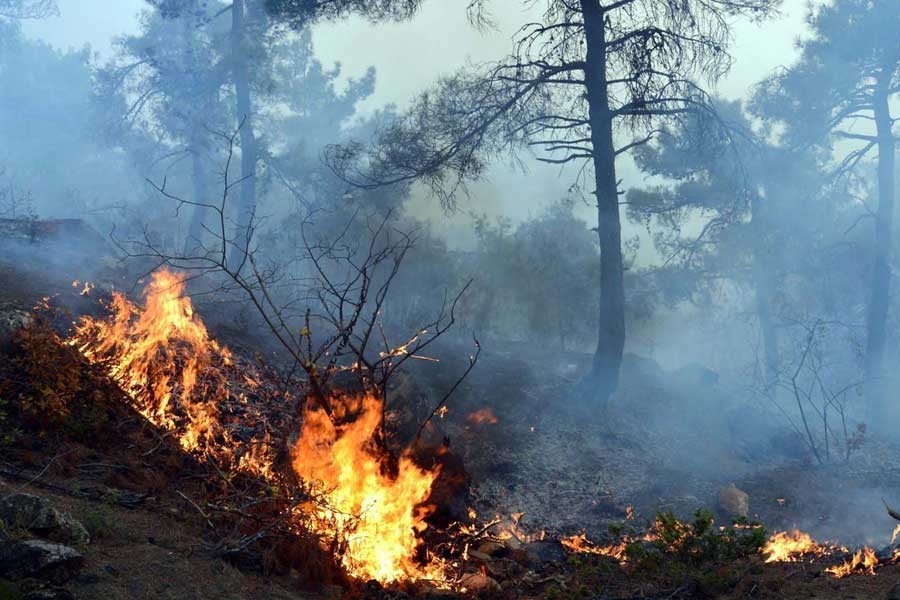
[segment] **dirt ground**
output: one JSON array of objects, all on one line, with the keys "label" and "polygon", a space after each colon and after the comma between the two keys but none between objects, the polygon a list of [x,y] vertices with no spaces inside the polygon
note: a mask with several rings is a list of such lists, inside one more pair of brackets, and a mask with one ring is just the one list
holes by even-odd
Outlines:
[{"label": "dirt ground", "polygon": [[84,524],[92,534],[92,542],[81,549],[86,557],[85,566],[77,577],[66,585],[76,598],[120,600],[141,599],[244,599],[249,598],[298,599],[318,597],[301,591],[299,583],[287,577],[266,576],[240,570],[223,561],[210,558],[202,543],[203,530],[195,515],[185,514],[173,507],[153,506],[152,499],[146,507],[131,509],[79,498],[49,490],[45,486],[25,484],[0,477],[0,495],[16,492],[27,492],[47,498],[59,509],[68,512]]}]

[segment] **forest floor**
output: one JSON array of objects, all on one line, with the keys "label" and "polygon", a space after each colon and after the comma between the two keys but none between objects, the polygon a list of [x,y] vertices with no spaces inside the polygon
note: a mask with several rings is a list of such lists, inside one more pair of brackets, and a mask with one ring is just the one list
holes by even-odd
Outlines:
[{"label": "forest floor", "polygon": [[57,509],[65,511],[85,525],[91,535],[91,542],[82,549],[85,559],[84,568],[65,586],[76,599],[128,600],[142,598],[167,599],[226,599],[269,598],[284,600],[320,597],[302,592],[296,581],[290,577],[239,569],[224,561],[211,559],[203,545],[204,525],[195,512],[188,512],[176,496],[159,496],[140,507],[128,508],[118,505],[114,499],[104,500],[81,496],[75,479],[44,477],[30,484],[20,479],[0,476],[0,496],[21,492],[33,494],[49,500]]},{"label": "forest floor", "polygon": [[[900,505],[900,445],[871,435],[845,460],[818,464],[800,437],[765,406],[735,401],[736,394],[717,381],[714,374],[696,365],[668,373],[648,359],[626,354],[620,389],[603,415],[575,394],[574,378],[559,371],[577,372],[591,357],[573,355],[551,362],[525,347],[497,354],[486,349],[477,368],[450,403],[448,414],[439,424],[470,471],[475,508],[481,511],[524,512],[523,525],[561,535],[586,531],[591,538],[604,535],[609,524],[630,518],[651,520],[663,510],[688,519],[697,508],[708,507],[724,522],[730,516],[718,508],[719,491],[733,484],[749,495],[749,516],[772,530],[801,528],[817,538],[852,545],[886,546],[897,523],[887,515],[881,498]],[[432,397],[465,365],[450,358],[432,378]],[[489,407],[496,422],[478,424],[472,416]],[[417,380],[424,381],[436,367],[429,363],[420,367]]]},{"label": "forest floor", "polygon": [[[696,365],[667,373],[651,360],[627,356],[620,390],[603,413],[576,396],[574,382],[590,357],[574,354],[549,356],[527,344],[487,344],[477,367],[450,401],[448,412],[430,435],[449,438],[451,451],[461,457],[470,481],[469,505],[483,518],[521,513],[520,530],[553,538],[584,532],[596,543],[615,541],[611,528],[623,526],[638,530],[653,523],[658,513],[668,511],[687,520],[696,509],[711,508],[720,524],[730,517],[718,507],[718,491],[732,483],[749,494],[750,516],[771,531],[801,528],[816,538],[854,547],[865,543],[877,548],[888,545],[895,523],[885,513],[881,497],[900,504],[900,449],[871,437],[847,460],[819,466],[789,430],[770,421],[748,417],[748,406],[714,374]],[[31,439],[0,451],[0,497],[18,490],[44,496],[86,524],[94,539],[84,550],[86,567],[66,586],[76,598],[292,598],[341,596],[340,588],[318,586],[314,594],[298,572],[265,573],[261,566],[237,568],[209,552],[207,523],[176,493],[191,481],[192,460],[173,449],[157,450],[160,438],[126,411],[114,414],[117,429],[101,439]],[[823,573],[829,562],[764,564],[760,556],[741,557],[697,568],[624,566],[603,556],[569,555],[559,563],[549,561],[530,566],[526,577],[510,578],[494,596],[509,598],[556,597],[640,598],[892,598],[900,577],[900,564],[883,565],[875,576],[852,575],[838,580]],[[437,362],[416,363],[390,397],[402,423],[419,419],[465,367],[467,347],[450,345]],[[73,269],[21,271],[21,265],[0,259],[0,316],[23,315],[44,296],[71,291],[70,279],[90,277]],[[140,502],[122,503],[123,495],[139,494]],[[145,454],[153,450],[154,462],[148,466]],[[379,591],[377,597],[403,597]]]}]

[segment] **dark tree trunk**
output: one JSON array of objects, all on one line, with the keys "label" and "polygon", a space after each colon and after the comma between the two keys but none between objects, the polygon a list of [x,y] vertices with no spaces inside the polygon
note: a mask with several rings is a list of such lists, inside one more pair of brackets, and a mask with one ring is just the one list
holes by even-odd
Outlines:
[{"label": "dark tree trunk", "polygon": [[769,224],[765,207],[762,199],[755,193],[751,202],[751,226],[754,237],[752,270],[755,290],[756,309],[763,345],[763,361],[765,393],[767,397],[774,398],[778,379],[779,360],[778,351],[778,339],[771,312],[771,306],[775,291],[775,283],[773,269],[773,262],[770,258],[771,247],[767,242]]},{"label": "dark tree trunk", "polygon": [[598,342],[589,379],[596,399],[604,406],[617,387],[625,342],[625,316],[624,269],[621,245],[621,231],[615,163],[616,154],[613,139],[613,115],[609,107],[606,74],[606,45],[603,16],[597,0],[581,0],[587,48],[585,79],[586,84],[597,202],[598,232],[601,254],[601,279]]},{"label": "dark tree trunk", "polygon": [[241,181],[232,251],[228,259],[232,268],[236,268],[243,260],[256,203],[256,168],[258,156],[257,143],[254,134],[252,106],[250,92],[247,49],[245,4],[245,0],[234,0],[232,7],[232,60],[233,80],[236,97],[235,115],[238,122],[242,124],[240,129],[241,163]]},{"label": "dark tree trunk", "polygon": [[887,407],[885,403],[884,358],[888,310],[890,299],[891,273],[890,269],[895,186],[894,176],[896,143],[891,130],[891,119],[888,90],[891,77],[890,71],[886,70],[876,85],[876,91],[873,98],[875,123],[878,141],[878,205],[875,223],[875,237],[871,295],[867,318],[867,339],[865,363],[867,394],[875,415],[883,415]]}]

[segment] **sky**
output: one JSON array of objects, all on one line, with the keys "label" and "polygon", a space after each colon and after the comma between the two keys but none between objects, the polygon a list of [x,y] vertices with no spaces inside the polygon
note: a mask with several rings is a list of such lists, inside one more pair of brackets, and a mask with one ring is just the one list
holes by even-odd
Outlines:
[{"label": "sky", "polygon": [[[357,18],[317,26],[312,35],[318,57],[326,64],[340,62],[347,77],[362,75],[370,65],[377,69],[376,93],[361,105],[365,112],[393,102],[401,107],[443,73],[449,73],[469,62],[486,62],[508,54],[516,27],[537,17],[543,3],[535,2],[529,12],[519,0],[494,0],[495,30],[477,31],[466,21],[465,0],[427,0],[418,15],[409,22],[373,25]],[[434,223],[434,227],[455,245],[466,245],[472,238],[468,212],[507,216],[515,222],[538,214],[543,207],[564,197],[573,180],[572,172],[525,157],[526,172],[503,163],[492,168],[486,180],[473,188],[471,199],[462,201],[459,214],[447,216],[429,198],[413,197],[410,210]],[[784,0],[780,16],[761,25],[740,22],[735,28],[732,52],[735,60],[731,71],[719,84],[717,93],[732,99],[746,97],[754,84],[782,65],[790,64],[796,55],[795,41],[805,33],[804,16],[808,0]],[[60,16],[24,24],[25,33],[61,49],[90,46],[101,60],[111,55],[114,37],[138,31],[138,16],[145,4],[142,0],[58,0]],[[640,185],[644,179],[627,159],[617,168],[624,188]],[[578,205],[575,211],[590,224],[595,219],[592,206]],[[626,224],[625,237],[636,232]],[[512,6],[511,10],[501,10],[500,6]]]}]

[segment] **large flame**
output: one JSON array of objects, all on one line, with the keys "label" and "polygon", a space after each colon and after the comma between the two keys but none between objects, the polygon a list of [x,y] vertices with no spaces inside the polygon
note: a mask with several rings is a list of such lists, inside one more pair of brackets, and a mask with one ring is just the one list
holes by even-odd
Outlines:
[{"label": "large flame", "polygon": [[766,557],[765,562],[798,562],[811,557],[820,557],[830,553],[831,547],[817,543],[805,532],[796,529],[791,532],[779,532],[772,535],[761,551]]},{"label": "large flame", "polygon": [[227,396],[227,383],[222,367],[231,363],[231,353],[210,337],[204,325],[194,311],[189,297],[184,296],[184,281],[171,271],[161,270],[154,273],[144,292],[145,306],[142,310],[119,292],[114,292],[110,308],[113,315],[108,320],[84,318],[78,324],[72,341],[86,357],[107,366],[111,377],[129,394],[140,413],[156,425],[170,430],[179,429],[178,439],[185,449],[192,451],[208,446],[217,432],[219,418],[215,400]]},{"label": "large flame", "polygon": [[342,563],[350,575],[386,583],[408,579],[443,579],[442,569],[435,565],[423,566],[414,559],[420,544],[418,536],[427,526],[424,520],[433,509],[425,504],[440,469],[425,470],[417,466],[407,454],[399,458],[395,473],[390,473],[383,460],[383,452],[372,443],[382,419],[382,402],[369,394],[353,397],[341,397],[331,403],[336,407],[335,418],[340,423],[349,415],[354,419],[345,425],[338,426],[322,410],[312,407],[305,411],[300,436],[294,448],[292,460],[296,474],[314,486],[313,494],[324,498],[313,507],[319,529],[343,544]]}]

